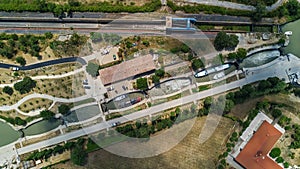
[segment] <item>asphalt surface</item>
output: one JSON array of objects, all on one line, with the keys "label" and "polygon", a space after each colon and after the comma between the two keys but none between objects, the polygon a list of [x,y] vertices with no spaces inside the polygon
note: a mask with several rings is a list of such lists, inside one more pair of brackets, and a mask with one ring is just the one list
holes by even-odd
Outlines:
[{"label": "asphalt surface", "polygon": [[83,65],[85,65],[87,64],[85,60],[81,58],[77,57],[71,57],[67,58],[64,58],[53,60],[43,62],[30,65],[24,66],[15,65],[9,64],[0,63],[0,68],[9,69],[12,67],[17,67],[21,70],[28,70],[35,69],[47,66],[51,66],[52,65],[65,63],[72,62],[77,62]]}]

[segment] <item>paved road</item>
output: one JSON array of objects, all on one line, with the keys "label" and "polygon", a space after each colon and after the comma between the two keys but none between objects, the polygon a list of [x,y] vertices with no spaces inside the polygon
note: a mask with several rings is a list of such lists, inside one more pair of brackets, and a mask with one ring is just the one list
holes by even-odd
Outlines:
[{"label": "paved road", "polygon": [[21,70],[29,70],[43,67],[47,66],[51,66],[52,65],[65,63],[72,62],[78,62],[83,65],[85,65],[87,64],[85,60],[79,57],[71,57],[67,58],[64,58],[53,60],[42,62],[25,66],[14,65],[10,64],[0,63],[0,68],[10,69],[12,67],[17,67]]},{"label": "paved road", "polygon": [[122,123],[124,123],[160,112],[175,107],[185,104],[211,96],[219,94],[254,82],[276,76],[280,78],[287,78],[286,70],[290,68],[299,68],[300,64],[300,60],[296,57],[291,56],[289,61],[286,59],[282,60],[282,59],[275,60],[273,65],[266,68],[254,70],[252,69],[250,73],[244,79],[220,86],[201,92],[194,94],[175,100],[155,106],[124,116],[119,118],[113,119],[107,122],[102,122],[95,125],[78,130],[43,141],[27,146],[18,149],[18,153],[21,154],[27,153],[42,148],[57,144],[61,142],[76,138],[82,136],[97,132],[98,131],[106,129],[110,127],[112,123],[119,121]]},{"label": "paved road", "polygon": [[[251,6],[252,5],[247,5],[235,3],[226,1],[214,0],[185,0],[186,2],[202,4],[214,6],[218,6],[222,7],[235,9],[242,10],[246,10],[251,11],[255,10],[255,7]],[[284,0],[278,0],[276,3],[271,6],[266,7],[267,10],[270,11],[271,11],[277,8],[283,4],[284,2]]]}]

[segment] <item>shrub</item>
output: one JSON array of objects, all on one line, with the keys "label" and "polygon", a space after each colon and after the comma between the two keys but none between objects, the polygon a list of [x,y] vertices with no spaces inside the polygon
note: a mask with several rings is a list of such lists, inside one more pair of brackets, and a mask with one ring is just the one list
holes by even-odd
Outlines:
[{"label": "shrub", "polygon": [[284,161],[285,160],[281,157],[277,157],[275,161],[278,163],[283,163]]},{"label": "shrub", "polygon": [[2,91],[7,94],[10,95],[12,95],[14,91],[12,90],[14,89],[8,86],[5,86]]},{"label": "shrub", "polygon": [[270,157],[275,158],[280,156],[281,152],[280,148],[273,148],[270,153],[269,152]]}]

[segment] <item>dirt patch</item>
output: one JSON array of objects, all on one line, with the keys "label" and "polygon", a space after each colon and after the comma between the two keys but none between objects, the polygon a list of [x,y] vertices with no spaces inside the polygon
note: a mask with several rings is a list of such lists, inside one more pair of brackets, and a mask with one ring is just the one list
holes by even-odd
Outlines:
[{"label": "dirt patch", "polygon": [[235,106],[234,107],[229,114],[230,116],[234,116],[237,117],[242,120],[245,119],[248,114],[256,105],[256,103],[262,100],[262,98],[257,98],[249,100],[244,103],[240,104],[238,104]]},{"label": "dirt patch", "polygon": [[117,156],[110,153],[104,150],[100,150],[89,154],[89,158],[88,163],[85,167],[80,167],[72,165],[70,161],[65,164],[59,164],[52,168],[70,168],[78,169],[87,168],[91,169],[104,168],[117,168],[121,169],[126,168],[164,168],[168,169],[181,168],[189,168],[191,169],[196,168],[207,169],[215,168],[218,156],[223,150],[225,146],[223,144],[224,140],[227,136],[229,127],[230,129],[233,125],[233,122],[231,120],[223,118],[222,119],[213,135],[209,140],[202,144],[200,144],[198,139],[201,129],[205,122],[206,118],[205,117],[197,119],[195,124],[190,132],[179,144],[169,151],[163,154],[153,157],[149,158],[137,159],[132,159],[124,157]]}]

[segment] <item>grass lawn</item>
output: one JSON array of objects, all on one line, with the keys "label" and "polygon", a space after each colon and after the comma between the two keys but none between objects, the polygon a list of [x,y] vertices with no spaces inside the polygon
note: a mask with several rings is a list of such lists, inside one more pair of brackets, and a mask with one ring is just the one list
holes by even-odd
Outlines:
[{"label": "grass lawn", "polygon": [[211,85],[202,85],[204,86],[200,86],[198,87],[199,91],[199,92],[210,89],[211,87]]}]

